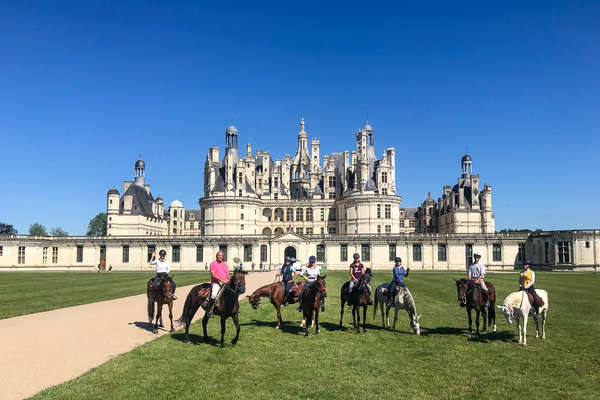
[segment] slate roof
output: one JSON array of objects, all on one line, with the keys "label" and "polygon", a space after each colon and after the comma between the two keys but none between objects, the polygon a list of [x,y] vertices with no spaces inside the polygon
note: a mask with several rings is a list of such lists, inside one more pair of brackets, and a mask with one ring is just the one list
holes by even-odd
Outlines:
[{"label": "slate roof", "polygon": [[185,220],[200,220],[201,218],[201,210],[185,210]]},{"label": "slate roof", "polygon": [[154,199],[151,193],[148,193],[144,187],[134,184],[132,184],[122,196],[131,195],[133,200],[131,214],[134,215],[143,215],[149,217],[156,217],[152,211],[152,206]]},{"label": "slate roof", "polygon": [[252,187],[250,181],[249,182],[248,177],[245,177],[245,189],[247,193],[255,194],[255,190]]},{"label": "slate roof", "polygon": [[405,217],[406,218],[415,218],[418,208],[416,207],[406,207],[405,209],[404,207]]}]

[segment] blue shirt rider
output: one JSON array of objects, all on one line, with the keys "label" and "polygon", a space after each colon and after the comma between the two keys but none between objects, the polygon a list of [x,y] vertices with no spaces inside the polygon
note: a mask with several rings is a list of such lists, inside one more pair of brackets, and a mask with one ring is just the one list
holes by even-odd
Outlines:
[{"label": "blue shirt rider", "polygon": [[410,268],[405,269],[403,265],[402,266],[402,261],[400,257],[395,257],[395,264],[393,268],[393,278],[389,286],[388,291],[388,305],[391,305],[395,296],[397,287],[405,287],[404,281],[404,277],[407,277],[410,270]]},{"label": "blue shirt rider", "polygon": [[290,256],[286,256],[284,264],[281,268],[278,274],[282,277],[282,285],[284,305],[286,308],[289,304],[289,291],[294,282],[295,277],[297,276],[297,272],[295,271],[295,267],[291,264],[292,260]]}]

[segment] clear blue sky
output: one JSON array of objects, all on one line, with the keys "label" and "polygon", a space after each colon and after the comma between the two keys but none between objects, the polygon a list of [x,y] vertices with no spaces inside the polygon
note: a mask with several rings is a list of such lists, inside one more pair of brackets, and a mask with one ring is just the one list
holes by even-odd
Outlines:
[{"label": "clear blue sky", "polygon": [[193,2],[81,2],[13,2],[0,8],[0,134],[3,164],[0,220],[12,224],[23,234],[37,220],[49,229],[58,225],[72,234],[85,234],[89,219],[105,209],[106,191],[133,177],[133,163],[140,152],[147,163],[147,179],[155,196],[181,200],[186,208],[198,208],[197,199],[203,195],[203,164],[210,145],[224,146],[224,130],[234,116],[242,152],[249,141],[255,149],[266,149],[278,158],[295,150],[299,119],[304,116],[309,137],[320,137],[321,154],[354,149],[354,132],[363,125],[367,108],[374,129],[377,156],[389,145],[397,149],[397,187],[405,206],[418,206],[429,192],[437,199],[444,184],[454,184],[459,174],[459,159],[466,150],[473,158],[474,171],[492,186],[497,228],[566,229],[600,227],[598,163],[600,114],[600,2],[408,2],[395,5],[346,1],[324,7],[319,2],[227,3],[209,7]]}]

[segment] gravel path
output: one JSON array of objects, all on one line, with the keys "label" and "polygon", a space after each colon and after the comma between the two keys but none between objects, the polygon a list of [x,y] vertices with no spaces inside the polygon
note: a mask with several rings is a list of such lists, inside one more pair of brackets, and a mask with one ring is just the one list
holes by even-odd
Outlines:
[{"label": "gravel path", "polygon": [[[1,339],[0,344],[0,375],[5,383],[0,394],[0,399],[16,399],[31,396],[44,389],[72,379],[120,354],[127,352],[140,345],[167,333],[167,330],[159,330],[159,334],[153,334],[148,328],[146,309],[146,294],[142,294],[118,299],[65,308],[0,320]],[[274,272],[249,273],[246,278],[246,294],[250,294],[260,286],[274,281]],[[194,284],[177,289],[178,300],[174,302],[173,313],[174,320],[181,316],[185,298]],[[168,309],[165,305],[163,309],[163,319],[165,327],[169,329]],[[201,310],[195,315],[195,321],[205,313]]]}]

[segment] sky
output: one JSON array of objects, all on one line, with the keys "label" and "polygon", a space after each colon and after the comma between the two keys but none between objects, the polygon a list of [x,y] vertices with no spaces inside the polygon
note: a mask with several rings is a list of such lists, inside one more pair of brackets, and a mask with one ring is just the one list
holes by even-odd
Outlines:
[{"label": "sky", "polygon": [[598,163],[600,115],[600,3],[576,1],[511,2],[326,2],[242,2],[236,3],[129,1],[39,2],[0,4],[0,141],[2,148],[0,219],[25,234],[33,222],[64,229],[73,235],[84,235],[91,217],[106,210],[106,192],[113,186],[122,191],[122,181],[133,179],[133,164],[140,154],[147,164],[146,179],[154,196],[161,195],[167,204],[178,198],[189,209],[196,209],[203,194],[203,167],[209,146],[219,145],[223,156],[226,126],[232,123],[238,128],[240,153],[245,153],[246,142],[279,158],[295,153],[300,117],[304,117],[309,138],[319,137],[322,154],[355,149],[355,133],[368,118],[375,131],[375,148],[378,158],[388,146],[396,149],[396,183],[403,206],[417,207],[428,195],[438,199],[445,184],[454,185],[460,174],[460,157],[467,152],[473,157],[473,171],[493,187],[493,206],[497,228],[583,229],[600,228],[600,208],[593,205],[600,196]]}]

